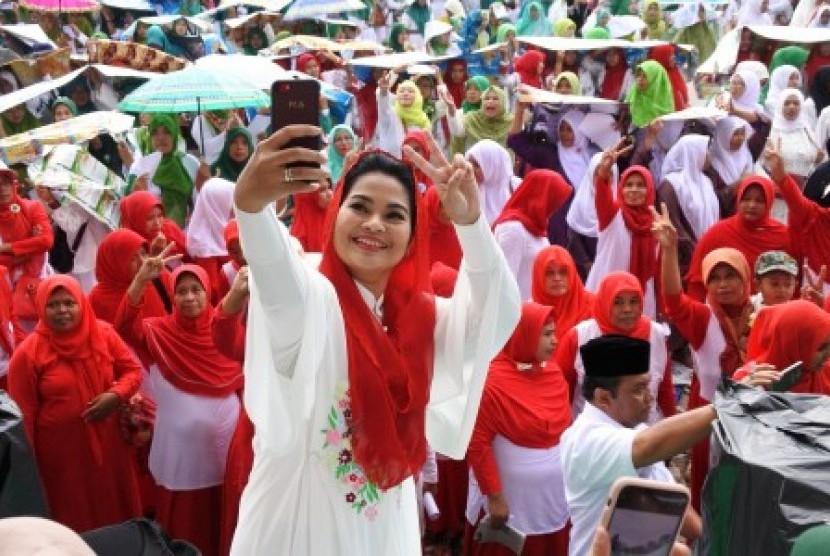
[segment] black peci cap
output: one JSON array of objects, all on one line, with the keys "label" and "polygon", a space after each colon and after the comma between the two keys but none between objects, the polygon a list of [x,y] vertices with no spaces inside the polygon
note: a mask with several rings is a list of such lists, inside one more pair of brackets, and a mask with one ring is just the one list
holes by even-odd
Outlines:
[{"label": "black peci cap", "polygon": [[579,348],[586,374],[593,377],[613,377],[642,374],[649,372],[650,360],[650,342],[621,335],[604,335],[589,341]]}]

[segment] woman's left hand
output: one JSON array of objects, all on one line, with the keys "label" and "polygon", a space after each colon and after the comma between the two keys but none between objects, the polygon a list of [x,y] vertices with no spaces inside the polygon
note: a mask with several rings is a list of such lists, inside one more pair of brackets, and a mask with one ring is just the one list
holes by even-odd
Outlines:
[{"label": "woman's left hand", "polygon": [[765,160],[770,176],[775,183],[782,183],[786,179],[787,174],[782,155],[781,154],[781,138],[778,138],[777,143],[774,147],[770,141],[768,144],[765,151]]},{"label": "woman's left hand", "polygon": [[427,133],[433,163],[426,160],[409,146],[404,146],[404,151],[413,164],[426,174],[432,178],[442,205],[448,216],[453,223],[459,225],[472,225],[477,221],[481,213],[478,187],[472,165],[458,153],[450,163],[440,150],[431,134]]},{"label": "woman's left hand", "polygon": [[82,413],[82,417],[88,422],[94,422],[102,420],[119,407],[121,401],[118,395],[112,392],[104,392],[88,402],[86,410]]}]

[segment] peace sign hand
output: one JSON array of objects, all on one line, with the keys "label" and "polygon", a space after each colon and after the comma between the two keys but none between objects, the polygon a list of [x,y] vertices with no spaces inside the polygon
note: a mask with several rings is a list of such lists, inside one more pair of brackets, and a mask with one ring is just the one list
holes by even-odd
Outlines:
[{"label": "peace sign hand", "polygon": [[782,183],[786,179],[787,174],[781,153],[782,145],[781,138],[778,138],[775,146],[773,146],[772,141],[768,142],[765,151],[765,161],[771,177],[775,183]]},{"label": "peace sign hand", "polygon": [[448,161],[441,151],[431,134],[427,134],[433,163],[426,160],[407,145],[402,148],[408,159],[417,167],[432,179],[442,205],[448,216],[453,223],[459,225],[471,225],[477,221],[481,213],[478,187],[472,165],[457,153],[452,162]]},{"label": "peace sign hand", "polygon": [[612,177],[612,167],[617,161],[619,157],[625,155],[633,149],[634,145],[628,143],[628,138],[624,137],[613,147],[604,151],[599,164],[596,170],[596,175],[604,180],[610,180]]},{"label": "peace sign hand", "polygon": [[827,277],[827,265],[822,265],[817,277],[805,260],[803,267],[803,273],[806,285],[802,287],[801,295],[803,299],[814,303],[823,309],[825,304],[824,288]]},{"label": "peace sign hand", "polygon": [[656,240],[664,250],[676,249],[677,245],[677,231],[671,221],[667,207],[665,203],[661,203],[661,209],[659,213],[654,207],[650,206],[649,209],[654,220],[651,229],[653,235]]}]

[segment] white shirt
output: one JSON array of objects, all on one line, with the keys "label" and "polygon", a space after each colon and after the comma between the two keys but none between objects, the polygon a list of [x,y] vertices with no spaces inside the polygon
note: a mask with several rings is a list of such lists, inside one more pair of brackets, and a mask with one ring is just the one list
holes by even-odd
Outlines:
[{"label": "white shirt", "polygon": [[635,469],[632,458],[632,448],[635,435],[646,428],[645,424],[632,428],[626,428],[589,402],[579,416],[563,435],[560,443],[566,493],[572,524],[569,554],[575,556],[590,554],[590,549],[613,482],[620,477],[637,477],[673,483],[673,478],[663,463],[659,462],[643,468]]},{"label": "white shirt", "polygon": [[494,235],[506,258],[509,266],[519,287],[520,295],[522,300],[527,300],[531,298],[532,274],[533,265],[538,252],[550,245],[547,237],[537,237],[529,232],[520,221],[508,221],[498,224],[494,231]]}]

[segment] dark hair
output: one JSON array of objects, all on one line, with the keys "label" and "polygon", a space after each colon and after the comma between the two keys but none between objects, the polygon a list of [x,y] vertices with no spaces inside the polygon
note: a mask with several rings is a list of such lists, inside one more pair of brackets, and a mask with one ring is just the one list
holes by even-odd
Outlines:
[{"label": "dark hair", "polygon": [[582,387],[582,393],[584,398],[588,401],[593,401],[594,397],[594,392],[596,388],[600,388],[609,391],[613,397],[616,397],[619,386],[621,382],[621,377],[594,377],[585,375]]},{"label": "dark hair", "polygon": [[410,167],[401,161],[387,154],[378,152],[370,154],[358,160],[348,171],[343,179],[343,193],[341,199],[341,205],[348,195],[355,182],[363,175],[377,172],[395,179],[399,182],[407,195],[411,217],[411,230],[417,230],[417,208],[416,191],[417,187],[413,173]]}]

